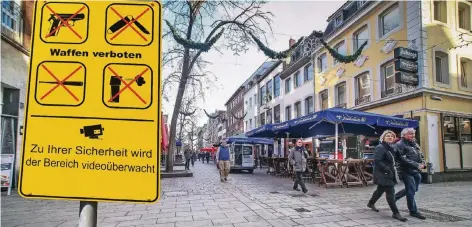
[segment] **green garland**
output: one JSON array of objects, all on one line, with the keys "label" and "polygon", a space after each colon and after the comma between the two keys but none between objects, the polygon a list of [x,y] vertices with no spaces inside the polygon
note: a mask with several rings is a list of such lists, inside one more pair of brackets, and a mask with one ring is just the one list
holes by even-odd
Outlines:
[{"label": "green garland", "polygon": [[333,57],[334,58],[340,62],[345,63],[350,63],[355,61],[362,53],[363,48],[367,45],[367,41],[363,43],[353,55],[347,55],[347,56],[340,54],[334,49],[329,46],[323,39],[320,39],[320,40],[323,45]]},{"label": "green garland", "polygon": [[270,49],[263,44],[259,39],[250,32],[249,33],[249,34],[256,43],[259,48],[263,51],[266,56],[272,59],[276,59],[279,60],[287,58],[292,52],[301,42],[303,39],[303,37],[302,37],[292,46],[288,49],[287,50],[278,52]]},{"label": "green garland", "polygon": [[223,35],[224,31],[224,28],[207,42],[205,43],[193,42],[195,41],[185,39],[179,35],[177,31],[168,20],[164,20],[169,27],[175,41],[180,44],[186,48],[193,49],[197,49],[206,52],[208,52],[211,48],[219,39]]}]

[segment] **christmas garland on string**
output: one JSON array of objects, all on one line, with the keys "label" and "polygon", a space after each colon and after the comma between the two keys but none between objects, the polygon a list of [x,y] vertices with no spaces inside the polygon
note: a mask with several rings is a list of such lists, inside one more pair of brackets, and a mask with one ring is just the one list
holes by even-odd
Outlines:
[{"label": "christmas garland on string", "polygon": [[345,63],[350,63],[356,61],[357,59],[362,53],[363,48],[367,45],[367,41],[363,43],[353,55],[348,55],[346,56],[339,53],[334,49],[329,46],[323,39],[320,39],[320,41],[323,45],[333,57],[334,58],[340,62]]},{"label": "christmas garland on string", "polygon": [[247,111],[242,117],[238,117],[232,112],[231,111],[232,116],[238,120],[243,120],[247,114]]},{"label": "christmas garland on string", "polygon": [[266,56],[272,59],[275,59],[280,60],[289,57],[292,52],[302,41],[304,37],[302,37],[292,46],[289,49],[282,51],[279,52],[272,50],[263,44],[263,42],[250,32],[248,33],[257,45],[263,52]]},{"label": "christmas garland on string", "polygon": [[185,116],[190,116],[194,115],[197,110],[196,108],[195,110],[187,112],[181,111],[179,111],[179,113]]},{"label": "christmas garland on string", "polygon": [[207,42],[203,43],[195,42],[191,40],[188,40],[180,36],[177,31],[168,20],[164,20],[169,27],[175,41],[186,48],[193,49],[202,50],[200,51],[208,52],[215,43],[220,39],[224,32],[224,28]]},{"label": "christmas garland on string", "polygon": [[204,112],[209,118],[214,119],[215,119],[219,117],[221,113],[219,113],[215,116],[212,116],[206,112],[205,108],[204,111]]}]

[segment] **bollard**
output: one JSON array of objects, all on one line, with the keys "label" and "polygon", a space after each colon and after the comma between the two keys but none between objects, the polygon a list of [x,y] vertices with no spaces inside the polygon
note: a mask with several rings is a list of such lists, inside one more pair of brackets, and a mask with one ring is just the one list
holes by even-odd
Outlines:
[{"label": "bollard", "polygon": [[97,227],[97,215],[98,203],[96,202],[80,201],[79,218],[79,227]]}]

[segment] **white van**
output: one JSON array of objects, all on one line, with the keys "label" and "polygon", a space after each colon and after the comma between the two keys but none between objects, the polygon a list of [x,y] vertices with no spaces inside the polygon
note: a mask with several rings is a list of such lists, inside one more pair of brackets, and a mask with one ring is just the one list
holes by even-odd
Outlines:
[{"label": "white van", "polygon": [[254,156],[253,145],[251,144],[240,144],[232,143],[230,147],[230,151],[231,161],[230,159],[231,166],[231,170],[246,170],[250,173],[254,173],[253,172],[255,168],[254,163]]}]

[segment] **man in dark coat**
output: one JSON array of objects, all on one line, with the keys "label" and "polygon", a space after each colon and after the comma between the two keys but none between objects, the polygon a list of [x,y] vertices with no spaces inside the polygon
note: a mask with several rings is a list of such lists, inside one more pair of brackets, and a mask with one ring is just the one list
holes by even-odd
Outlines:
[{"label": "man in dark coat", "polygon": [[411,216],[420,219],[427,219],[418,211],[415,200],[415,194],[419,189],[419,185],[421,181],[421,169],[425,168],[424,158],[418,146],[415,141],[415,130],[412,128],[405,128],[401,133],[402,139],[397,142],[396,146],[398,153],[398,158],[403,179],[405,188],[400,191],[396,193],[395,198],[396,201],[406,196],[408,208]]},{"label": "man in dark coat", "polygon": [[380,137],[380,144],[375,148],[374,161],[374,173],[373,171],[374,184],[378,185],[376,190],[373,194],[367,206],[378,213],[380,211],[374,206],[377,201],[383,194],[385,191],[388,205],[393,213],[392,217],[398,220],[403,221],[407,221],[407,218],[402,217],[396,205],[395,200],[395,190],[394,186],[399,182],[398,174],[395,167],[395,160],[396,154],[393,145],[394,145],[395,133],[389,130],[385,130]]}]

